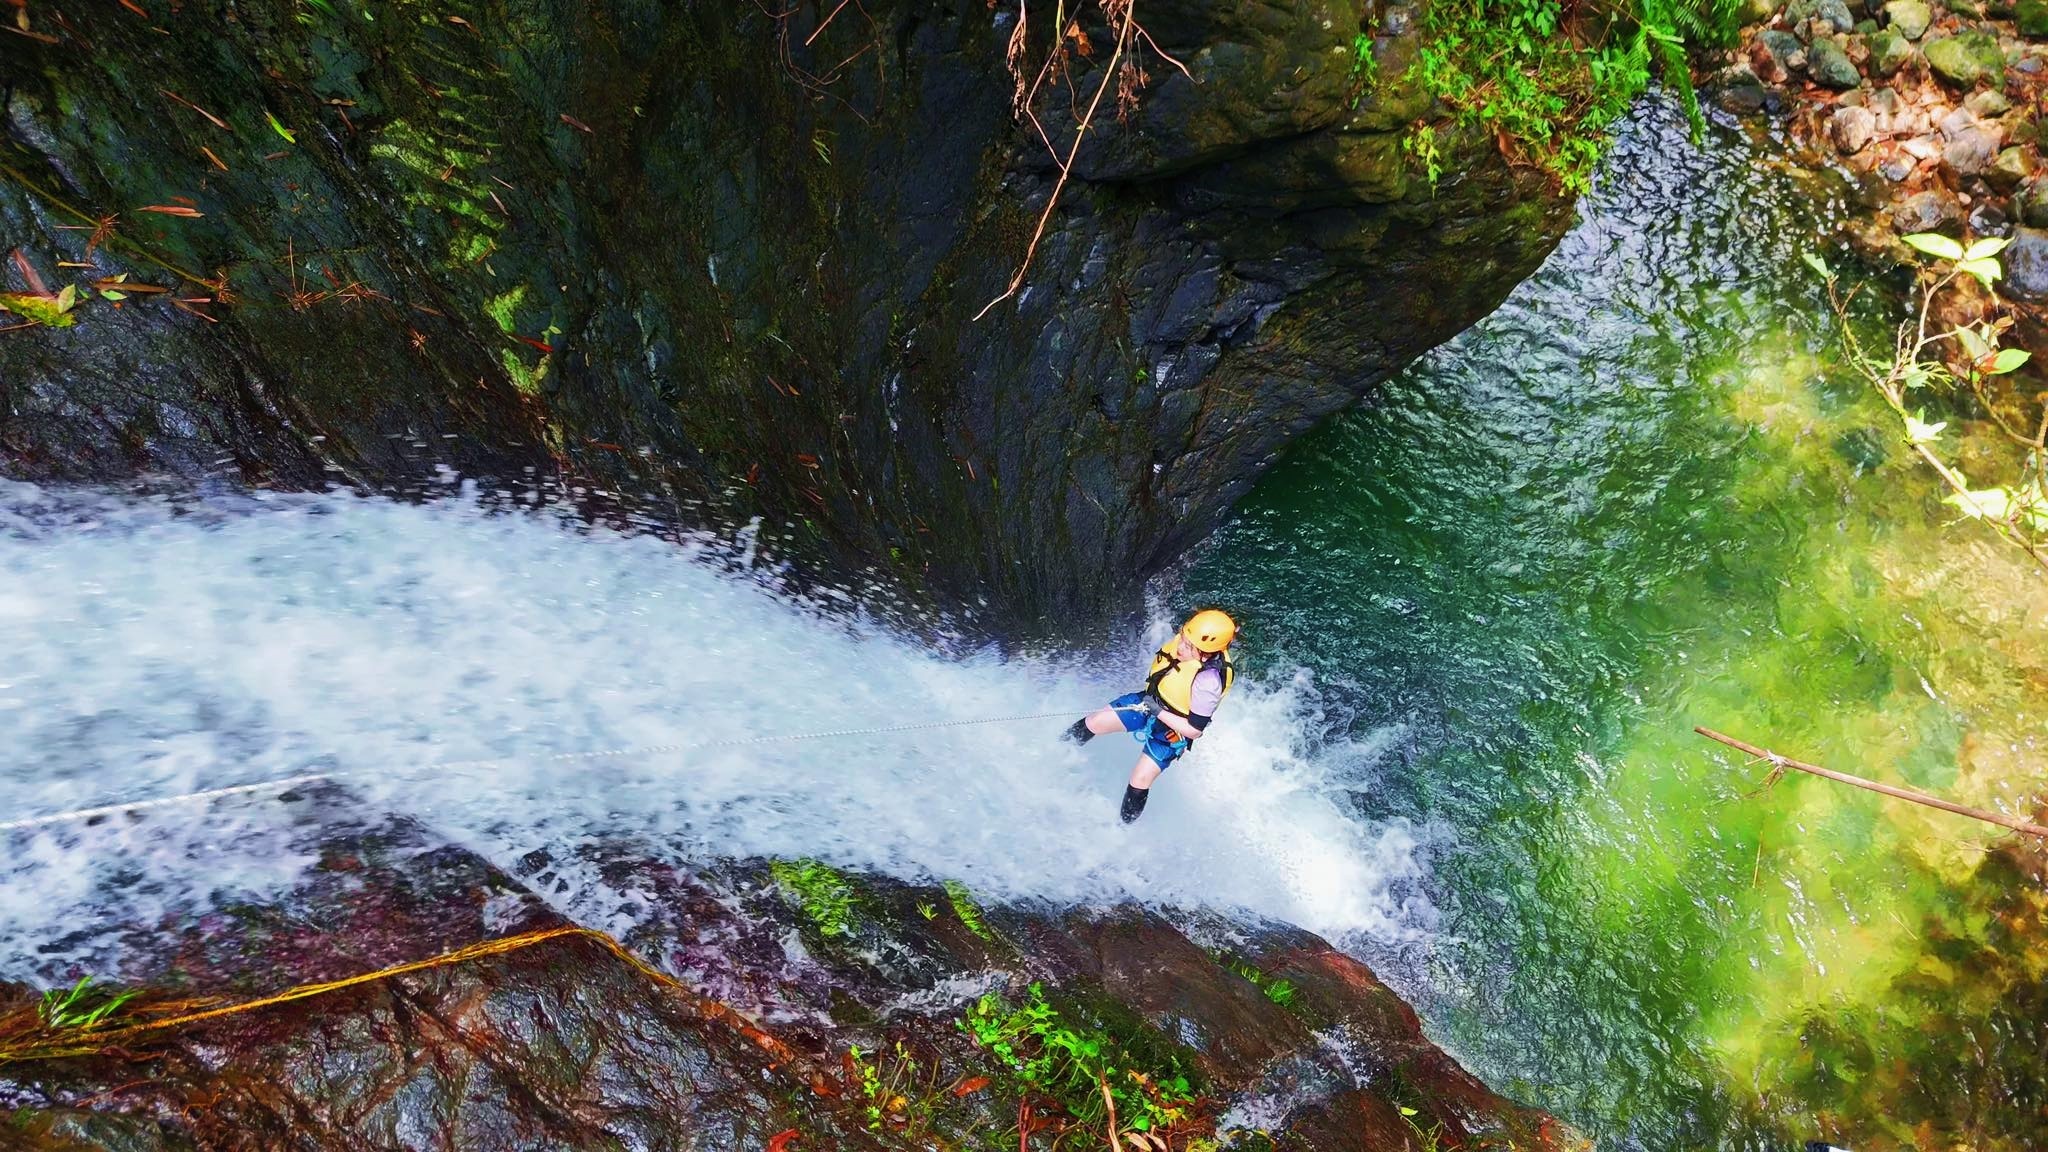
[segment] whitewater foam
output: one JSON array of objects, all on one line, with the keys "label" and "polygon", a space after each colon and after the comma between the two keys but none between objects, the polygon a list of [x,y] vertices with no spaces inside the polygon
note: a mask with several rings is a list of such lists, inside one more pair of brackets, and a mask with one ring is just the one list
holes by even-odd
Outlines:
[{"label": "whitewater foam", "polygon": [[[599,530],[552,513],[494,511],[467,494],[425,504],[343,495],[115,496],[0,484],[0,819],[325,771],[345,772],[351,792],[420,820],[505,867],[534,849],[623,836],[684,858],[798,854],[913,877],[956,877],[990,898],[1121,899],[1250,911],[1332,934],[1400,939],[1427,928],[1431,912],[1419,893],[1423,839],[1404,823],[1365,824],[1342,804],[1359,746],[1304,752],[1317,721],[1313,690],[1304,678],[1241,685],[1218,728],[1164,778],[1143,821],[1120,827],[1115,804],[1137,746],[1114,736],[1078,750],[1054,740],[1061,721],[991,725],[550,765],[519,757],[1090,707],[1128,688],[1119,673],[973,650],[942,653],[883,627],[834,595],[799,603],[732,562],[728,547]],[[277,798],[255,794],[102,823],[0,833],[0,978],[47,979],[66,959],[59,937],[118,902],[129,923],[197,915],[227,900],[282,892],[309,862],[292,853]],[[585,914],[608,903],[600,876],[570,872],[549,899]],[[454,771],[435,764],[495,757],[510,761]]]}]

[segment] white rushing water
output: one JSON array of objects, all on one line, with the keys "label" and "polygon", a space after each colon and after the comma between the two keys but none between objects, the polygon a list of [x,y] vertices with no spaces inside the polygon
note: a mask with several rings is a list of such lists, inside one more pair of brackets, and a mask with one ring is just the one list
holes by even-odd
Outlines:
[{"label": "white rushing water", "polygon": [[[1242,684],[1204,745],[1165,775],[1140,823],[1120,827],[1115,811],[1136,745],[1111,737],[1079,750],[1055,741],[1062,719],[546,764],[530,756],[1087,708],[1131,687],[1129,677],[1047,661],[936,653],[826,596],[800,604],[725,561],[727,550],[596,530],[550,513],[489,512],[465,493],[423,505],[343,495],[151,498],[59,491],[0,481],[0,820],[331,770],[368,802],[407,813],[504,866],[534,848],[623,833],[687,858],[798,854],[913,877],[957,877],[992,898],[1119,899],[1253,911],[1331,934],[1399,939],[1427,928],[1431,910],[1416,892],[1423,848],[1412,828],[1363,824],[1332,799],[1372,750],[1348,745],[1304,757],[1315,704],[1306,682]],[[309,862],[292,855],[275,795],[258,793],[103,822],[0,832],[0,978],[46,978],[65,958],[61,938],[111,911],[134,924],[199,915],[227,898],[282,892]],[[549,898],[588,908],[601,894],[573,890]],[[490,766],[442,770],[436,762],[510,757]]]}]

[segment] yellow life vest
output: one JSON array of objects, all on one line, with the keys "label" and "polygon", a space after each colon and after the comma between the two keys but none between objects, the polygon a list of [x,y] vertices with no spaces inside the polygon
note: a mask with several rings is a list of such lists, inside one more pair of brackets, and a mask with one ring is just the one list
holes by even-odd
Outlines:
[{"label": "yellow life vest", "polygon": [[1227,694],[1234,681],[1234,669],[1228,650],[1193,661],[1182,661],[1175,653],[1177,637],[1164,644],[1153,659],[1146,683],[1146,690],[1175,712],[1188,716],[1191,704],[1193,680],[1205,667],[1218,666],[1222,676],[1222,693]]}]

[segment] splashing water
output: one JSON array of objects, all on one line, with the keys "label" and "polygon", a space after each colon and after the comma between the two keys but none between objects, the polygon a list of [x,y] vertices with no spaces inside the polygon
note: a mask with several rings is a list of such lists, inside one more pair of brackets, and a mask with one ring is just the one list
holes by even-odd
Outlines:
[{"label": "splashing water", "polygon": [[[318,772],[342,773],[351,792],[424,821],[503,866],[532,849],[626,835],[686,858],[802,855],[905,875],[958,877],[987,895],[1084,901],[1123,898],[1254,911],[1329,931],[1397,936],[1426,929],[1430,909],[1414,895],[1424,841],[1406,821],[1364,824],[1329,803],[1321,763],[1293,750],[1314,695],[1301,680],[1244,686],[1230,701],[1231,720],[1170,772],[1142,823],[1120,827],[1115,805],[1137,746],[1111,737],[1079,750],[1054,740],[1065,721],[1048,719],[550,764],[531,756],[1086,709],[1128,688],[1116,674],[976,652],[949,655],[891,633],[832,593],[801,604],[736,571],[724,548],[593,530],[553,514],[490,512],[469,496],[423,505],[341,495],[131,499],[0,484],[0,632],[10,637],[0,699],[0,812],[6,819]],[[77,959],[55,942],[116,898],[129,921],[196,916],[225,900],[278,894],[310,862],[290,854],[274,794],[258,793],[109,820],[0,834],[0,978],[46,978]],[[568,890],[550,897],[587,910],[603,894]]]}]

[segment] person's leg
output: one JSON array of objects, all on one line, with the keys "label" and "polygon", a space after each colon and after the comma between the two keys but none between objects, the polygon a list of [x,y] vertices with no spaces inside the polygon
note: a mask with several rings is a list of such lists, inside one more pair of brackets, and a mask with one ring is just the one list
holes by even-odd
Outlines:
[{"label": "person's leg", "polygon": [[1121,820],[1127,824],[1136,820],[1142,813],[1149,798],[1149,790],[1163,770],[1164,765],[1154,759],[1152,749],[1148,746],[1147,753],[1141,756],[1131,773],[1120,811]]},{"label": "person's leg", "polygon": [[1096,735],[1105,735],[1120,731],[1133,731],[1150,720],[1149,713],[1142,708],[1143,693],[1131,693],[1113,700],[1111,704],[1075,722],[1063,735],[1065,739],[1078,744],[1085,744]]}]

